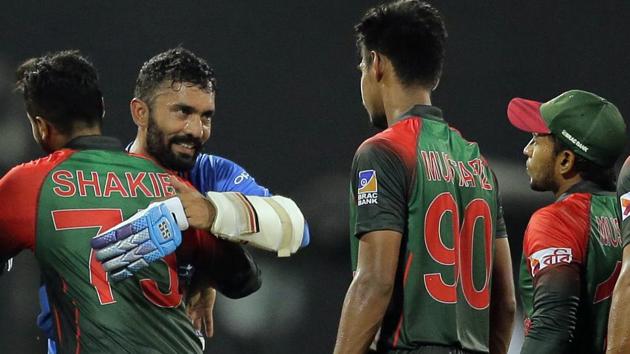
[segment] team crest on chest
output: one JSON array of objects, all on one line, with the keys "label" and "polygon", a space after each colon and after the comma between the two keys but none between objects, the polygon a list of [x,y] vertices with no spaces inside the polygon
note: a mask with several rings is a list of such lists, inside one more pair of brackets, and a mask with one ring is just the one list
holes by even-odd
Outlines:
[{"label": "team crest on chest", "polygon": [[359,172],[358,177],[358,206],[373,204],[377,204],[378,194],[378,183],[376,174],[376,170],[364,170]]},{"label": "team crest on chest", "polygon": [[625,220],[629,215],[630,217],[630,192],[626,193],[620,197],[620,203],[622,216],[622,220]]}]

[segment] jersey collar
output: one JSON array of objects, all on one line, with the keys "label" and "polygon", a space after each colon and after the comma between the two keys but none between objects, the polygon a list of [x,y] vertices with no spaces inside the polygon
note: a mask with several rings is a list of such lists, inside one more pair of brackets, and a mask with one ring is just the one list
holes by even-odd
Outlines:
[{"label": "jersey collar", "polygon": [[425,119],[429,119],[437,121],[444,121],[443,116],[441,109],[435,106],[427,105],[414,105],[410,110],[396,118],[396,122],[406,119],[410,117],[420,117]]},{"label": "jersey collar", "polygon": [[90,135],[86,136],[80,136],[73,139],[66,144],[63,148],[68,148],[78,150],[96,149],[103,150],[109,150],[122,151],[123,147],[121,143],[118,139],[111,137],[99,135]]},{"label": "jersey collar", "polygon": [[560,201],[566,199],[570,194],[579,193],[585,193],[601,195],[615,195],[615,191],[611,190],[607,190],[599,185],[593,182],[589,181],[581,181],[572,186],[564,193],[558,197],[556,201]]}]

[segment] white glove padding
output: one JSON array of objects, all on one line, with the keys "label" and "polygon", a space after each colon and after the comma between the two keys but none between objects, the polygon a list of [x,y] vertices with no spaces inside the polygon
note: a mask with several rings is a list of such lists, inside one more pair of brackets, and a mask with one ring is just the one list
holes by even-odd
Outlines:
[{"label": "white glove padding", "polygon": [[207,197],[216,208],[216,217],[210,231],[218,237],[232,241],[246,243],[258,248],[277,252],[279,257],[287,257],[298,250],[302,242],[305,220],[299,208],[291,199],[280,196],[265,197],[247,196],[237,192],[208,192]]}]

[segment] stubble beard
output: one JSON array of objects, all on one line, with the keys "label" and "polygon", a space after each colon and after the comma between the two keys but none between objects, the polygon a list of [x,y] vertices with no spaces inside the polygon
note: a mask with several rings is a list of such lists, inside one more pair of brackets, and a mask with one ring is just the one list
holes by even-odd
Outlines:
[{"label": "stubble beard", "polygon": [[549,171],[545,171],[545,172],[539,179],[534,179],[534,177],[530,176],[530,188],[535,191],[543,192],[547,191],[551,191],[555,193],[557,187],[554,182],[551,174]]}]

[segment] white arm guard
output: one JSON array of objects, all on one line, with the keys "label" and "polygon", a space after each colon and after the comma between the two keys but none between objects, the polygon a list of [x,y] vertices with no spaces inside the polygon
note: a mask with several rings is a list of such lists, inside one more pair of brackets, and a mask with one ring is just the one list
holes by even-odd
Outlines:
[{"label": "white arm guard", "polygon": [[291,199],[280,196],[265,197],[247,196],[237,192],[208,192],[207,197],[216,208],[216,217],[210,231],[218,237],[232,241],[246,243],[255,247],[271,251],[277,251],[279,257],[287,257],[298,250],[302,242],[305,220],[299,208]]}]

